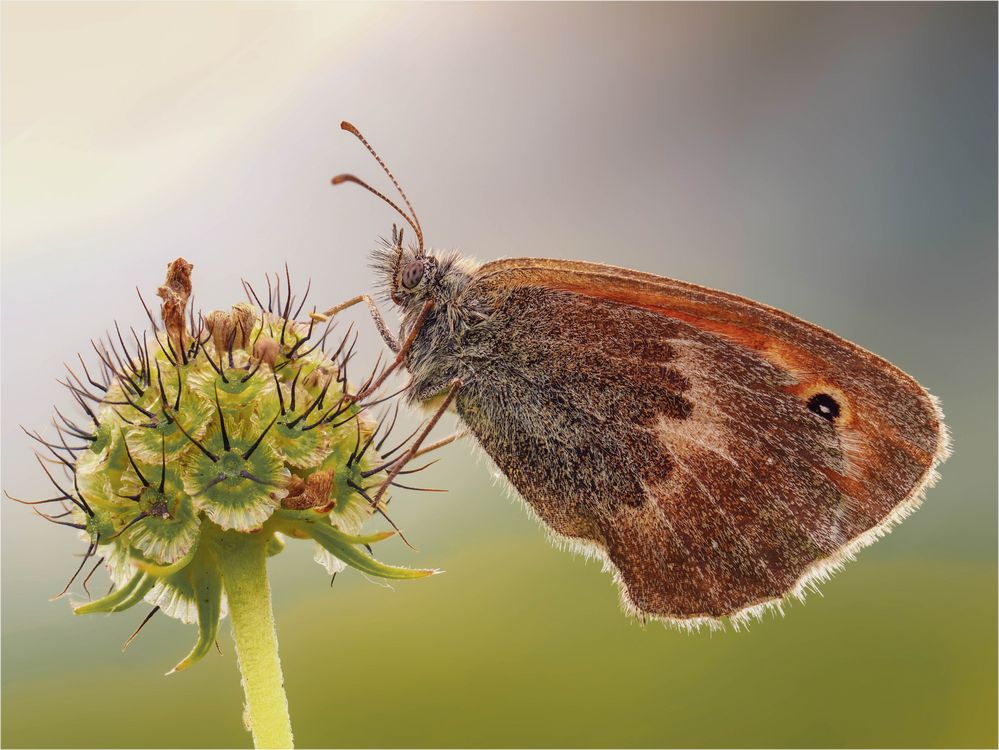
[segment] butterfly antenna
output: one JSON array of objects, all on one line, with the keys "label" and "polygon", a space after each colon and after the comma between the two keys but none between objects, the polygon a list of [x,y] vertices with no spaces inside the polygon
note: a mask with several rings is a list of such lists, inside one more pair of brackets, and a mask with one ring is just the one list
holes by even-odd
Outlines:
[{"label": "butterfly antenna", "polygon": [[393,202],[384,195],[352,175],[339,175],[332,180],[334,185],[349,181],[364,187],[379,197],[398,211],[407,221],[416,233],[419,245],[419,254],[424,255],[424,238],[421,226],[415,211],[407,196],[392,173],[383,161],[356,127],[347,121],[343,121],[340,128],[356,136],[376,160],[379,165],[390,179],[409,210],[410,214],[406,214]]}]

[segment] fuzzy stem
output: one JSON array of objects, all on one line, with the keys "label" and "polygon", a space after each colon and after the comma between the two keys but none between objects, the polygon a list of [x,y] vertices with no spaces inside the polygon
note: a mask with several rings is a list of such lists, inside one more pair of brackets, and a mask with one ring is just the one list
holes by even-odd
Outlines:
[{"label": "fuzzy stem", "polygon": [[228,532],[223,535],[220,551],[220,561],[246,703],[246,717],[256,748],[292,748],[293,740],[275,629],[266,566],[266,534],[252,535]]}]

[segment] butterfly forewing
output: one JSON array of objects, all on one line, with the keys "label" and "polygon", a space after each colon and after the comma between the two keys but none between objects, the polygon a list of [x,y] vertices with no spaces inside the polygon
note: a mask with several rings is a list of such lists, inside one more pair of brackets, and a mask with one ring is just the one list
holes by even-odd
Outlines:
[{"label": "butterfly forewing", "polygon": [[934,402],[911,378],[882,360],[820,328],[749,300],[647,274],[580,262],[523,259],[489,263],[478,269],[464,294],[468,303],[488,312],[489,325],[472,326],[463,336],[460,351],[469,374],[457,398],[457,409],[479,442],[536,513],[555,532],[599,553],[615,567],[626,604],[643,615],[687,621],[744,613],[800,590],[810,578],[825,573],[912,508],[945,450],[945,434]]}]

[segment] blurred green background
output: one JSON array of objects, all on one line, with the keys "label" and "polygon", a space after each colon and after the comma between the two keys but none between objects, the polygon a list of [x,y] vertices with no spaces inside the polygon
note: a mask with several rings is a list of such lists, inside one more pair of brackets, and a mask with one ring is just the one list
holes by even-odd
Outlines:
[{"label": "blurred green background", "polygon": [[[997,745],[996,389],[996,4],[492,5],[2,4],[3,486],[17,496],[48,496],[18,423],[45,429],[53,405],[69,402],[55,382],[62,365],[116,320],[142,325],[134,285],[152,297],[167,261],[182,254],[195,264],[195,300],[210,310],[239,300],[241,276],[257,281],[287,261],[298,280],[311,275],[317,303],[331,304],[371,287],[366,254],[394,217],[361,190],[329,188],[331,175],[350,170],[384,184],[371,160],[336,124],[351,118],[380,150],[412,196],[432,244],[489,259],[507,255],[553,256],[611,262],[745,294],[823,325],[897,363],[942,399],[956,448],[922,509],[809,599],[742,632],[686,634],[655,625],[643,628],[620,613],[612,582],[597,566],[554,549],[467,446],[454,446],[425,477],[450,494],[399,496],[393,512],[420,552],[387,541],[386,561],[444,567],[448,574],[387,589],[347,572],[331,587],[305,545],[294,544],[272,564],[275,604],[293,721],[300,746],[587,746],[968,747]],[[2,503],[2,745],[29,747],[248,746],[231,640],[189,673],[162,677],[194,640],[193,630],[160,616],[123,655],[119,648],[143,613],[75,619],[66,600],[51,604],[83,549],[70,533]],[[364,360],[372,363],[382,343],[360,314]]]}]

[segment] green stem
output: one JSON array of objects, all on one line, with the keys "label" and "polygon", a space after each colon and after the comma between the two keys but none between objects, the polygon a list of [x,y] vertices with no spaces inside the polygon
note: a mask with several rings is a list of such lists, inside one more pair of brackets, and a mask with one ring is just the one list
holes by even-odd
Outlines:
[{"label": "green stem", "polygon": [[292,748],[293,740],[279,655],[266,568],[266,534],[251,535],[229,532],[223,534],[220,550],[220,561],[246,703],[246,715],[256,748]]}]

